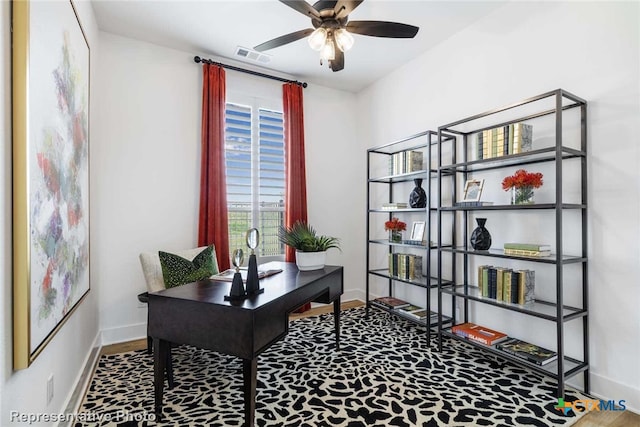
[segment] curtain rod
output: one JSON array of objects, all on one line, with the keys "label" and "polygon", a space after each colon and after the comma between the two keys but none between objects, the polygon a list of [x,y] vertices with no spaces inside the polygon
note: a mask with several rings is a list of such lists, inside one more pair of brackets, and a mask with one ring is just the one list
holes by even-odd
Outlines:
[{"label": "curtain rod", "polygon": [[205,59],[195,55],[194,60],[195,63],[201,63],[199,62],[220,66],[224,68],[249,74],[257,76],[271,79],[287,83],[294,83],[301,86],[305,88],[308,86],[306,82],[302,82],[286,79],[279,77],[266,74],[251,70],[229,65],[214,61],[210,59]]}]

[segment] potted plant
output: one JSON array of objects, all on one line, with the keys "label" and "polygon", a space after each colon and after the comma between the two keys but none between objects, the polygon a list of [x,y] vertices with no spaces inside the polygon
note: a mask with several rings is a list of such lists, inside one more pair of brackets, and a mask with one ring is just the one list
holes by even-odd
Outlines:
[{"label": "potted plant", "polygon": [[300,271],[316,270],[324,268],[327,250],[333,248],[340,249],[339,244],[339,239],[334,237],[318,235],[313,227],[303,221],[297,221],[290,227],[281,226],[279,230],[278,235],[280,242],[293,248],[296,250],[296,263]]},{"label": "potted plant", "polygon": [[515,205],[528,204],[534,204],[534,188],[540,188],[543,184],[543,174],[538,172],[535,173],[527,171],[523,169],[518,169],[513,176],[505,177],[502,182],[502,188],[506,191],[512,190],[511,204]]},{"label": "potted plant", "polygon": [[395,243],[402,243],[402,231],[406,230],[406,223],[402,221],[395,217],[390,220],[385,222],[384,226],[386,231],[390,231],[389,241]]}]

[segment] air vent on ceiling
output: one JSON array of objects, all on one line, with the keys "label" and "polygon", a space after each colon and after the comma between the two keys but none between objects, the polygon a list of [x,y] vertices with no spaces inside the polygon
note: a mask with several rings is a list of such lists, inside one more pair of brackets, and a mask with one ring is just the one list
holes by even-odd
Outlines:
[{"label": "air vent on ceiling", "polygon": [[271,61],[271,56],[251,49],[238,46],[235,51],[235,55],[243,59],[255,62],[265,64]]}]

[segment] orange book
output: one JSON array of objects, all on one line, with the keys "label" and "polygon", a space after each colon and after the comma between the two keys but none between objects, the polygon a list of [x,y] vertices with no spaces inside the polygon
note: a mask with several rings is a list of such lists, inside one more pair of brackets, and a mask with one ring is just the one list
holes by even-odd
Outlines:
[{"label": "orange book", "polygon": [[497,331],[472,323],[465,323],[453,326],[452,330],[454,334],[461,336],[473,341],[488,345],[492,345],[505,340],[509,337],[501,332]]}]

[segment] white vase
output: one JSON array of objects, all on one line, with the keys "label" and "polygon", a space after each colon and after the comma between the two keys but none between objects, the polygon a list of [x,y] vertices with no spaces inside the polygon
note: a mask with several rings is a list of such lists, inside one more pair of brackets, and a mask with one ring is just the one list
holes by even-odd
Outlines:
[{"label": "white vase", "polygon": [[296,263],[300,271],[318,270],[324,268],[326,260],[326,251],[318,252],[304,252],[296,250]]}]

